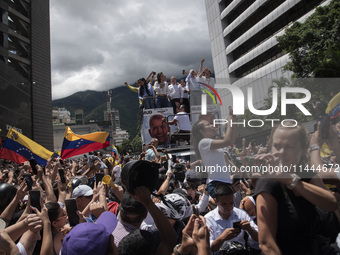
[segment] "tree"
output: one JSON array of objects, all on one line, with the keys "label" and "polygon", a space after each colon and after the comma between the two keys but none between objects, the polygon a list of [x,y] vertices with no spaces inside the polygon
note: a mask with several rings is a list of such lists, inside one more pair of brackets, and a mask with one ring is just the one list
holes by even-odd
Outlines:
[{"label": "tree", "polygon": [[125,139],[119,147],[122,150],[118,152],[121,154],[124,154],[129,151],[130,148],[132,148],[131,143],[129,139]]},{"label": "tree", "polygon": [[141,152],[142,150],[142,143],[141,136],[140,132],[139,132],[132,141],[131,144],[134,152]]},{"label": "tree", "polygon": [[287,28],[284,35],[277,37],[279,42],[279,46],[283,49],[284,53],[288,53],[291,61],[287,63],[284,69],[294,72],[294,76],[299,78],[320,77],[340,77],[339,64],[339,60],[340,38],[340,0],[332,0],[330,4],[323,7],[318,7],[315,12],[309,17],[308,17],[304,23],[296,22],[289,28]]}]

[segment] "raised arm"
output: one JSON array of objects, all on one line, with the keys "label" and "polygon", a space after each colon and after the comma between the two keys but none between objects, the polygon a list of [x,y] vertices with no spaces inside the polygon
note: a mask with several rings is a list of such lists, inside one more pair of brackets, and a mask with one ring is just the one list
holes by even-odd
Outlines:
[{"label": "raised arm", "polygon": [[205,60],[206,59],[202,58],[200,63],[199,72],[198,70],[198,75],[201,79],[203,72],[202,73],[203,65],[203,64]]},{"label": "raised arm", "polygon": [[146,83],[147,83],[150,77],[154,75],[154,72],[153,71],[151,72],[150,73],[147,77],[146,79]]},{"label": "raised arm", "polygon": [[46,209],[45,205],[42,209],[41,214],[36,208],[35,210],[36,214],[40,217],[43,223],[43,235],[41,249],[40,254],[43,255],[53,255],[53,246],[54,248],[53,242],[52,231],[51,227],[51,223],[49,219],[47,207]]},{"label": "raised arm", "polygon": [[24,197],[27,191],[27,186],[25,181],[23,181],[20,185],[13,200],[11,202],[5,209],[1,214],[0,217],[1,218],[6,222],[6,226],[8,226],[10,221],[11,221],[17,207],[20,202]]},{"label": "raised arm", "polygon": [[146,187],[142,186],[138,187],[134,190],[135,195],[132,195],[136,200],[143,204],[150,214],[151,215],[162,238],[162,241],[157,250],[157,254],[171,254],[172,251],[176,243],[176,234],[173,228],[168,220],[164,214],[160,210],[152,201],[150,191]]},{"label": "raised arm", "polygon": [[1,252],[4,251],[6,255],[7,254],[11,255],[20,254],[19,250],[13,241],[8,235],[7,233],[2,230],[1,232],[0,230],[0,250]]},{"label": "raised arm", "polygon": [[124,83],[128,88],[129,89],[133,92],[138,93],[139,88],[137,87],[132,86],[130,85],[125,81]]},{"label": "raised arm", "polygon": [[165,180],[162,184],[158,191],[157,190],[157,194],[161,194],[165,195],[168,189],[172,174],[173,173],[169,172],[167,174],[167,178]]},{"label": "raised arm", "polygon": [[[46,195],[45,200],[47,202],[57,202],[56,196],[55,196],[51,182],[51,180],[52,180],[56,179],[50,176],[49,177],[51,178],[47,178],[44,174],[42,169],[38,164],[37,166],[38,172],[41,172],[42,180],[42,181]],[[52,175],[53,177],[53,172]]]},{"label": "raised arm", "polygon": [[229,146],[235,143],[235,133],[234,129],[236,128],[235,125],[231,125],[232,120],[234,123],[236,119],[236,116],[234,115],[231,107],[229,107],[229,113],[227,126],[227,130],[225,135],[223,139],[214,139],[211,144],[210,148],[211,150],[215,150],[221,148],[225,148],[223,147]]}]

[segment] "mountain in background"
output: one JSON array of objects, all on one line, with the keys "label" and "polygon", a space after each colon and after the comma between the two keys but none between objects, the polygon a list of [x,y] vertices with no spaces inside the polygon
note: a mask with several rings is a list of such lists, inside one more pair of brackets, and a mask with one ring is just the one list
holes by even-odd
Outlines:
[{"label": "mountain in background", "polygon": [[[104,121],[104,112],[107,108],[106,97],[106,91],[101,92],[88,90],[86,91],[78,92],[68,97],[52,101],[53,108],[58,107],[63,107],[70,111],[73,118],[74,116],[74,110],[78,108],[84,109],[85,123],[87,123],[91,120],[100,121]],[[124,86],[112,89],[112,94],[111,107],[119,110],[120,122],[121,129],[129,131],[130,138],[131,140],[136,136],[137,132],[137,115],[140,110],[138,103],[138,98],[137,93],[134,93]]]}]

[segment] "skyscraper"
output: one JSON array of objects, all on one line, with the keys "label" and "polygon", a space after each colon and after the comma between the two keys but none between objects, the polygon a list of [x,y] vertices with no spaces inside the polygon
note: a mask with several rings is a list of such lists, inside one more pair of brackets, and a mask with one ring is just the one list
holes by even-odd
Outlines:
[{"label": "skyscraper", "polygon": [[0,0],[0,87],[1,91],[0,96],[0,121],[1,137],[5,136],[9,127],[12,126],[48,149],[53,149],[52,111],[51,96],[51,72],[50,49],[50,25],[49,0],[36,0],[32,1],[24,0]]},{"label": "skyscraper", "polygon": [[[296,21],[302,22],[313,13],[316,7],[321,4],[326,4],[330,1],[314,0],[205,0],[211,46],[215,75],[218,83],[222,84],[227,79],[231,83],[240,87],[244,90],[249,85],[253,87],[254,95],[254,107],[261,107],[264,99],[267,95],[268,88],[272,85],[272,80],[277,79],[283,76],[289,77],[290,73],[283,73],[282,68],[289,59],[278,46],[276,37],[284,33],[284,29]],[[231,96],[229,90],[221,90],[220,94],[227,101],[231,101]],[[225,115],[226,111],[221,113]]]}]

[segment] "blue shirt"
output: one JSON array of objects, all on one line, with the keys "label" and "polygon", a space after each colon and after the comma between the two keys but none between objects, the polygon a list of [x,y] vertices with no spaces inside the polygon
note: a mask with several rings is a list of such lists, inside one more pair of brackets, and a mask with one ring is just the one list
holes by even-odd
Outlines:
[{"label": "blue shirt", "polygon": [[[228,219],[223,219],[220,215],[218,211],[218,207],[212,211],[205,215],[206,223],[210,230],[210,247],[214,241],[228,228],[233,228],[233,222],[245,220],[249,221],[251,226],[254,230],[258,231],[258,227],[247,213],[243,210],[234,207],[232,213]],[[227,242],[234,241],[245,245],[244,234],[245,230],[241,230],[240,234],[236,237],[232,239],[225,241],[221,247],[222,249]],[[258,242],[254,241],[248,233],[249,238],[249,242],[251,247],[256,248],[258,247]]]},{"label": "blue shirt", "polygon": [[149,84],[148,82],[147,87],[148,91],[149,89],[150,95],[148,95],[148,94],[145,88],[144,87],[143,95],[141,95],[141,87],[139,87],[138,94],[139,99],[145,98],[148,97],[154,97],[155,95],[153,88],[150,82]]}]

